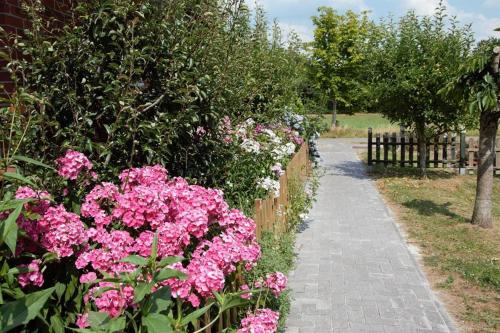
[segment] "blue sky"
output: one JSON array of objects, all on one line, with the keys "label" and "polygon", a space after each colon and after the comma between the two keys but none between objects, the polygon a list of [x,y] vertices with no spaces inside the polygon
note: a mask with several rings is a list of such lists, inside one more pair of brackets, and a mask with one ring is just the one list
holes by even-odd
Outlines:
[{"label": "blue sky", "polygon": [[[305,40],[312,40],[313,28],[310,17],[316,14],[316,9],[320,6],[331,6],[341,12],[350,9],[357,11],[366,10],[371,11],[371,17],[376,20],[391,13],[396,16],[402,15],[409,9],[415,9],[418,14],[432,14],[439,0],[245,0],[252,7],[256,1],[265,8],[270,20],[277,18],[284,31],[294,30]],[[444,0],[445,5],[449,8],[449,13],[456,16],[461,23],[466,24],[471,23],[477,40],[492,36],[500,37],[500,33],[492,31],[500,25],[500,0]]]}]

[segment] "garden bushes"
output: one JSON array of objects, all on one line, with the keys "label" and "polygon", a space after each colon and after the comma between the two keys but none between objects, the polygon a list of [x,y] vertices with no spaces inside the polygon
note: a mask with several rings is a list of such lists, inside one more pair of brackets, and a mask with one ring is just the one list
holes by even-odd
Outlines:
[{"label": "garden bushes", "polygon": [[[270,333],[276,330],[279,315],[272,310],[286,310],[285,276],[272,270],[271,257],[278,253],[286,253],[284,271],[290,269],[292,234],[257,244],[254,222],[249,218],[255,199],[276,191],[276,181],[297,148],[317,131],[317,126],[304,117],[305,110],[298,96],[300,74],[296,64],[303,62],[297,39],[284,43],[276,25],[270,38],[262,10],[258,9],[254,18],[240,0],[127,1],[119,0],[103,1],[93,0],[77,4],[73,18],[56,31],[48,30],[39,1],[31,1],[25,7],[34,23],[24,36],[7,36],[12,46],[6,54],[16,89],[7,101],[12,105],[2,110],[0,170],[10,169],[1,175],[0,274],[2,311],[0,319],[5,330],[16,328],[31,331],[35,326],[54,333],[77,327],[107,332],[148,330],[199,331],[235,307],[240,311],[236,319],[247,318],[230,326],[242,333],[258,328]],[[300,212],[308,209],[303,197],[293,207],[294,225]],[[30,309],[30,316],[20,319],[14,312],[16,303]],[[255,269],[262,254],[268,257]],[[35,296],[40,302],[31,304]]]}]

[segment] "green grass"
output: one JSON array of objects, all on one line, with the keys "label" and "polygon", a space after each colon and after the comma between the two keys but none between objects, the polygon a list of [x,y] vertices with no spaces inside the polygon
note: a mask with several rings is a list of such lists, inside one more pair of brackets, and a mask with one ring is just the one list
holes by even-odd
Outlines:
[{"label": "green grass", "polygon": [[483,229],[473,226],[469,222],[474,203],[475,191],[475,176],[456,176],[452,173],[442,170],[429,172],[429,180],[418,179],[416,169],[400,168],[387,169],[377,168],[372,172],[382,192],[393,206],[410,238],[418,244],[422,251],[424,263],[434,277],[434,285],[455,302],[450,311],[466,324],[468,332],[499,332],[500,326],[500,178],[495,178],[493,202],[494,229]]},{"label": "green grass", "polygon": [[[366,137],[368,128],[371,127],[374,131],[374,133],[379,133],[399,131],[399,126],[390,122],[388,119],[384,118],[381,114],[369,113],[358,113],[353,115],[338,114],[337,118],[339,125],[336,129],[323,134],[323,137]],[[332,115],[323,115],[324,121],[329,127],[331,123]]]}]

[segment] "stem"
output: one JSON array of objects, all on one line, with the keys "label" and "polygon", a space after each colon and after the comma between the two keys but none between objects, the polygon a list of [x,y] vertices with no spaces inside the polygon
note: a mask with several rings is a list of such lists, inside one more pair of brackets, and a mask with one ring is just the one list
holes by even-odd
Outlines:
[{"label": "stem", "polygon": [[179,326],[182,319],[182,305],[178,297],[176,300],[177,309],[178,313],[178,318],[177,320]]},{"label": "stem", "polygon": [[208,328],[212,326],[219,318],[221,314],[221,312],[219,312],[217,316],[216,316],[214,320],[213,320],[208,324],[200,329],[192,333],[199,333]]}]

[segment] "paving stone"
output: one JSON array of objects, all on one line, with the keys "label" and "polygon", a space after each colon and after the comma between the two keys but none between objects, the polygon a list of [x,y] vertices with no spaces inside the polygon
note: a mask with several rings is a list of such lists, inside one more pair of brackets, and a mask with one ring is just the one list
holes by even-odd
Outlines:
[{"label": "paving stone", "polygon": [[297,235],[296,248],[297,255],[296,268],[289,276],[290,286],[294,298],[287,324],[286,333],[378,332],[391,333],[433,332],[448,333],[457,332],[454,325],[434,294],[398,229],[390,211],[381,198],[372,180],[367,177],[365,169],[352,147],[352,139],[321,139],[319,147],[324,175],[321,179],[317,199],[311,211],[307,226]]}]

